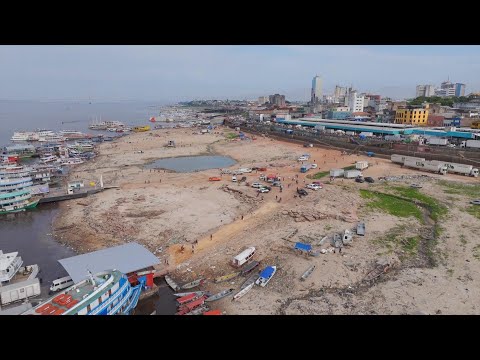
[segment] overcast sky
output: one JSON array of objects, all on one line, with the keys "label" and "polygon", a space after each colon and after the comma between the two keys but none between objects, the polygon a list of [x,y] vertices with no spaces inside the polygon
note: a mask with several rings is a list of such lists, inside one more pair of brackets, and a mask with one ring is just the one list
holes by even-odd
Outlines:
[{"label": "overcast sky", "polygon": [[336,84],[346,86],[351,85],[361,92],[366,91],[396,98],[414,97],[416,84],[429,84],[438,85],[448,77],[453,82],[466,83],[466,93],[480,91],[480,46],[375,46],[345,45],[293,46],[287,45],[257,46],[102,46],[0,46],[0,99],[79,100],[133,100],[178,101],[192,99],[253,99],[259,96],[277,93],[285,94],[288,100],[309,100],[311,80],[316,73],[323,78],[324,94],[332,92]]}]

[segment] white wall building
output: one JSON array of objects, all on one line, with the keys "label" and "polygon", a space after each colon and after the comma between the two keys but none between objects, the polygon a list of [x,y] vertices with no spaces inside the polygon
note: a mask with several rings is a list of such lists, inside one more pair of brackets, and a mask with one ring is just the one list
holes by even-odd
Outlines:
[{"label": "white wall building", "polygon": [[435,95],[435,89],[433,85],[417,85],[416,90],[416,97],[430,97]]},{"label": "white wall building", "polygon": [[351,111],[354,112],[363,112],[364,104],[364,98],[363,96],[359,96],[357,95],[357,91],[353,91],[349,93],[348,101],[348,105]]},{"label": "white wall building", "polygon": [[269,96],[260,96],[258,99],[258,105],[262,105],[268,102],[269,100]]}]

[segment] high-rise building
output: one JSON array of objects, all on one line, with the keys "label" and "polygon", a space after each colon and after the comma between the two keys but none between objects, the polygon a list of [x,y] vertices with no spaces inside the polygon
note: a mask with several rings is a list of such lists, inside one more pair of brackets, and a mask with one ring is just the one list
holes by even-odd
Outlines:
[{"label": "high-rise building", "polygon": [[357,95],[357,91],[351,91],[349,92],[348,101],[348,105],[352,113],[359,112],[363,112],[364,104],[364,98],[363,96],[359,96]]},{"label": "high-rise building", "polygon": [[435,95],[435,90],[433,85],[417,85],[416,90],[416,97],[430,97]]},{"label": "high-rise building", "polygon": [[322,81],[321,77],[317,75],[312,79],[311,100],[311,104],[314,105],[321,102],[322,100],[323,95],[322,90]]},{"label": "high-rise building", "polygon": [[271,105],[274,105],[280,107],[285,107],[286,104],[285,99],[285,95],[275,94],[269,96],[269,101]]},{"label": "high-rise building", "polygon": [[334,93],[334,102],[339,103],[343,103],[346,95],[347,93],[347,88],[336,85]]},{"label": "high-rise building", "polygon": [[262,105],[268,102],[269,102],[269,97],[267,96],[260,96],[258,99],[258,105]]},{"label": "high-rise building", "polygon": [[455,95],[456,97],[465,96],[465,89],[466,85],[461,83],[456,83],[455,86]]}]

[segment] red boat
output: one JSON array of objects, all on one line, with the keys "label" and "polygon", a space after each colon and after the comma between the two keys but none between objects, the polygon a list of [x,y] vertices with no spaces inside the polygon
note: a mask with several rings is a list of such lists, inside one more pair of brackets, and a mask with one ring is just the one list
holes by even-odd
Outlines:
[{"label": "red boat", "polygon": [[196,300],[185,304],[179,307],[179,311],[175,314],[178,315],[184,315],[191,311],[197,307],[203,305],[207,296],[202,296],[202,297]]},{"label": "red boat", "polygon": [[211,177],[210,176],[209,181],[221,181],[221,178],[217,177]]},{"label": "red boat", "polygon": [[156,122],[156,121],[155,117],[151,117],[149,121],[153,123]]},{"label": "red boat", "polygon": [[182,305],[183,305],[190,302],[195,300],[199,298],[199,297],[197,294],[193,293],[176,299],[179,304]]},{"label": "red boat", "polygon": [[204,312],[203,315],[222,315],[222,312],[220,310],[216,309],[214,310],[212,310]]}]

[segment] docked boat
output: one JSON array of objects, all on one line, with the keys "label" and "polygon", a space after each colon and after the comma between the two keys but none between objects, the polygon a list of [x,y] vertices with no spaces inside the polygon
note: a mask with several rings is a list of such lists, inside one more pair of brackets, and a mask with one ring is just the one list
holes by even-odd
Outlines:
[{"label": "docked boat", "polygon": [[106,130],[109,128],[118,128],[126,126],[122,123],[118,121],[102,121],[100,122],[95,122],[89,125],[89,129],[96,130]]},{"label": "docked boat", "polygon": [[54,155],[48,154],[50,155],[46,155],[40,158],[40,161],[45,164],[57,161],[58,159],[58,157]]},{"label": "docked boat", "polygon": [[236,300],[242,297],[252,289],[255,284],[253,281],[252,283],[247,286],[246,287],[242,289],[237,293],[233,296],[233,300]]},{"label": "docked boat", "polygon": [[165,280],[168,285],[175,291],[177,291],[181,289],[181,288],[172,278],[167,275],[165,275]]},{"label": "docked boat", "polygon": [[84,163],[84,161],[80,158],[65,158],[61,159],[58,159],[57,162],[61,166],[78,165]]},{"label": "docked boat", "polygon": [[191,294],[181,297],[177,298],[176,301],[181,305],[188,303],[195,300],[205,295],[201,294],[191,293]]},{"label": "docked boat", "polygon": [[179,307],[178,312],[175,314],[178,315],[184,315],[190,312],[196,308],[203,305],[207,296],[203,296],[198,299],[194,301],[187,303]]},{"label": "docked boat", "polygon": [[38,139],[38,134],[37,134],[34,132],[14,132],[14,134],[11,138],[10,140],[13,142],[33,141],[37,141]]},{"label": "docked boat", "polygon": [[64,142],[66,139],[62,136],[54,134],[52,135],[39,136],[38,142],[50,142],[48,143],[57,142]]},{"label": "docked boat", "polygon": [[234,278],[235,278],[240,275],[240,272],[235,272],[230,274],[229,274],[215,278],[214,281],[216,283],[218,283],[230,280]]},{"label": "docked boat", "polygon": [[365,223],[363,222],[359,222],[357,226],[357,230],[356,231],[357,235],[359,235],[364,236],[365,234]]},{"label": "docked boat", "polygon": [[256,284],[262,287],[265,287],[271,279],[276,272],[277,267],[275,266],[268,266],[261,272],[258,279],[256,280],[255,284]]},{"label": "docked boat", "polygon": [[210,293],[206,291],[197,291],[195,292],[189,292],[179,293],[175,293],[174,296],[178,297],[182,297],[187,296],[193,294],[195,294],[199,296],[205,295]]},{"label": "docked boat", "polygon": [[252,274],[242,285],[240,289],[243,289],[253,283],[253,285],[258,278],[259,278],[259,274],[257,272],[256,274]]},{"label": "docked boat", "polygon": [[256,268],[261,263],[258,261],[253,261],[249,263],[245,266],[246,267],[242,269],[241,274],[242,276],[246,275]]},{"label": "docked boat", "polygon": [[89,138],[90,136],[79,131],[71,130],[63,130],[59,132],[59,135],[63,137],[67,140],[80,139]]},{"label": "docked boat", "polygon": [[209,297],[204,301],[208,302],[215,301],[227,296],[231,294],[235,289],[231,288],[230,289],[224,290],[216,294]]},{"label": "docked boat", "polygon": [[181,286],[181,289],[188,289],[202,285],[205,281],[205,279],[201,278],[196,280],[195,280],[191,282],[185,284]]},{"label": "docked boat", "polygon": [[185,314],[186,315],[200,315],[207,311],[209,311],[209,307],[208,306],[204,304]]},{"label": "docked boat", "polygon": [[304,281],[312,274],[316,267],[316,265],[313,265],[311,266],[305,271],[301,277],[301,280]]},{"label": "docked boat", "polygon": [[135,132],[145,132],[150,130],[150,126],[148,125],[144,125],[146,126],[136,126],[131,129]]},{"label": "docked boat", "polygon": [[31,177],[24,177],[24,178],[2,179],[0,177],[0,193],[12,192],[22,190],[29,187],[33,186],[33,182]]},{"label": "docked boat", "polygon": [[12,156],[17,156],[20,158],[25,158],[32,157],[36,152],[35,148],[33,145],[27,144],[26,145],[20,144],[15,144],[13,145],[4,147],[3,151],[5,155]]},{"label": "docked boat", "polygon": [[72,286],[44,302],[25,312],[21,315],[125,315],[129,315],[136,306],[141,292],[145,285],[146,277],[138,277],[139,284],[135,286],[131,285],[126,275],[117,270],[109,270],[92,275],[90,272],[88,278]]},{"label": "docked boat", "polygon": [[34,208],[38,205],[39,199],[34,199],[31,194],[29,190],[23,190],[19,191],[13,192],[0,193],[0,214],[12,213],[19,212]]}]

